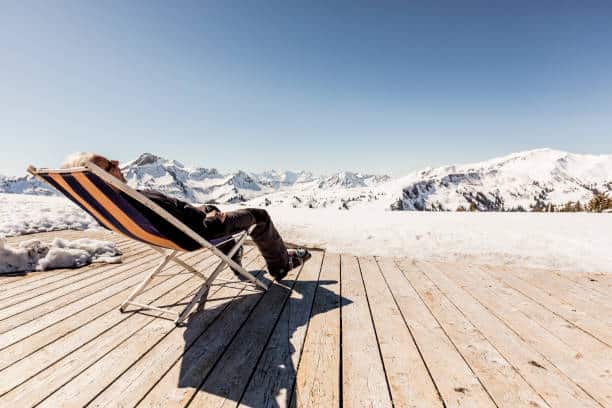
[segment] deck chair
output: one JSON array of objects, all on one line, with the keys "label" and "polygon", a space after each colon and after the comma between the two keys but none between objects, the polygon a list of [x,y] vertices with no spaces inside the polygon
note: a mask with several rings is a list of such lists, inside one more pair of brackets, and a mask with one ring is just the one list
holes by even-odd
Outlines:
[{"label": "deck chair", "polygon": [[[198,309],[202,309],[212,285],[226,265],[244,277],[246,281],[266,291],[268,286],[231,259],[255,226],[233,235],[209,241],[205,239],[151,200],[92,163],[88,163],[83,167],[56,170],[48,169],[40,169],[30,166],[28,172],[52,186],[92,216],[105,228],[128,237],[145,243],[161,254],[162,258],[158,266],[147,275],[120,306],[121,312],[126,312],[126,308],[130,305],[147,310],[152,310],[175,315],[175,325],[181,325],[186,319],[193,308],[198,304]],[[134,300],[146,287],[171,261],[204,280],[191,300],[180,313],[149,305],[139,303]],[[209,277],[175,256],[179,253],[198,250],[202,248],[208,248],[220,261]],[[226,255],[218,249],[219,246],[234,239],[236,243]],[[172,240],[159,230],[174,231]],[[143,207],[148,209],[148,217],[142,212]],[[150,213],[156,215],[152,220]]]}]

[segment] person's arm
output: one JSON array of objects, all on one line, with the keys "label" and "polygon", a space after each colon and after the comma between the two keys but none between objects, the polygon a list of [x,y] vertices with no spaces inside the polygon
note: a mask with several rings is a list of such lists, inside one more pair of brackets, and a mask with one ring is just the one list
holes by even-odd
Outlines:
[{"label": "person's arm", "polygon": [[215,213],[206,213],[200,209],[184,201],[171,197],[165,195],[159,192],[152,190],[139,190],[139,192],[146,196],[182,222],[202,235],[205,235],[209,227],[214,228],[218,222],[222,224],[223,220],[218,220]]},{"label": "person's arm", "polygon": [[221,213],[221,210],[217,207],[211,204],[205,204],[198,207],[195,207],[207,214],[209,213],[216,212]]}]

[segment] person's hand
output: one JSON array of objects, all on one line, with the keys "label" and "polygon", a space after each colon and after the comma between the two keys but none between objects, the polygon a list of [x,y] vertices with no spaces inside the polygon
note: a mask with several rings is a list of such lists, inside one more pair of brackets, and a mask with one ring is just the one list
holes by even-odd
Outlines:
[{"label": "person's hand", "polygon": [[222,223],[225,221],[226,217],[226,213],[218,211],[213,211],[206,213],[206,218],[208,218],[219,217]]}]

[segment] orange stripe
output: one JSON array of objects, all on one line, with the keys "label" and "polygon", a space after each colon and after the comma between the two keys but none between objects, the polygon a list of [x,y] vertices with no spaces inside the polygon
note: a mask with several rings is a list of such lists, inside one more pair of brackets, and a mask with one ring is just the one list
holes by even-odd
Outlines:
[{"label": "orange stripe", "polygon": [[118,233],[123,234],[122,232],[118,230],[115,226],[99,213],[78,195],[74,191],[67,183],[59,174],[50,173],[46,174],[53,179],[57,183],[65,190],[76,200],[109,229],[110,229]]},{"label": "orange stripe", "polygon": [[134,235],[139,237],[144,240],[155,245],[184,251],[184,250],[172,241],[159,237],[148,232],[143,229],[128,216],[102,192],[82,173],[73,173],[75,178],[88,193],[102,205],[120,224]]}]

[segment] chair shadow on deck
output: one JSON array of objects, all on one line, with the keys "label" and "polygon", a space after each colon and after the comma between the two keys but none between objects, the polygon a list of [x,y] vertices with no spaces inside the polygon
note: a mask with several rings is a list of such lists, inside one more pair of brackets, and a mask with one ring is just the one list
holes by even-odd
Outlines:
[{"label": "chair shadow on deck", "polygon": [[[296,350],[291,340],[298,329],[303,328],[300,336],[305,336],[306,327],[311,317],[348,305],[351,301],[324,287],[338,281],[296,281],[290,294],[290,286],[295,282],[284,279],[283,284],[268,282],[270,289],[263,295],[250,291],[242,294],[230,303],[229,299],[217,308],[224,309],[212,325],[205,323],[207,313],[215,313],[215,309],[207,309],[192,316],[188,322],[184,337],[186,349],[180,366],[179,388],[196,388],[198,393],[212,394],[248,406],[288,407],[292,398],[297,371],[293,360]],[[195,347],[190,347],[196,337],[201,337]],[[252,310],[246,322],[244,316]],[[210,300],[218,299],[214,294]],[[304,346],[301,340],[298,347]]]}]

